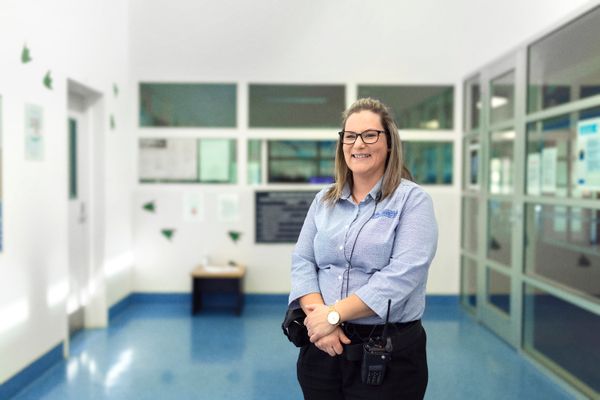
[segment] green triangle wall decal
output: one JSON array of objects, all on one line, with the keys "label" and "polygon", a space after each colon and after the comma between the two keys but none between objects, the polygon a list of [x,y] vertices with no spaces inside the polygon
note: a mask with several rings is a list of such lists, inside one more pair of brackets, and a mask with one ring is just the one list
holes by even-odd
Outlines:
[{"label": "green triangle wall decal", "polygon": [[172,236],[174,235],[175,230],[173,229],[164,229],[160,232],[169,240],[172,240]]},{"label": "green triangle wall decal", "polygon": [[45,76],[43,81],[44,85],[47,89],[52,90],[52,85],[53,83],[51,75],[51,71],[48,71]]},{"label": "green triangle wall decal", "polygon": [[241,232],[235,231],[229,231],[228,234],[229,236],[235,244],[239,240],[241,236]]},{"label": "green triangle wall decal", "polygon": [[149,212],[155,212],[155,203],[153,202],[149,202],[143,205],[143,209]]},{"label": "green triangle wall decal", "polygon": [[21,56],[21,60],[23,64],[25,64],[31,62],[32,60],[30,53],[30,51],[27,46],[26,44],[25,44],[22,50]]}]

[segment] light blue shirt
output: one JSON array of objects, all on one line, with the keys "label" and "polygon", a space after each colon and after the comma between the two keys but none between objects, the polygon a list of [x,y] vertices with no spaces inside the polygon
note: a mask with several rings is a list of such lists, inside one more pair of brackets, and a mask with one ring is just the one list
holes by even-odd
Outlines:
[{"label": "light blue shirt", "polygon": [[317,292],[321,294],[326,304],[330,305],[354,293],[377,314],[351,322],[362,324],[381,324],[385,321],[388,299],[391,299],[390,322],[407,322],[422,318],[425,306],[425,295],[428,270],[437,249],[437,227],[431,198],[421,187],[410,181],[403,179],[396,191],[380,202],[376,201],[381,185],[381,179],[359,205],[353,201],[349,187],[345,187],[340,200],[331,206],[321,201],[327,189],[321,190],[315,197],[308,212],[292,256],[290,304],[292,308],[299,308],[298,299],[307,294]]}]

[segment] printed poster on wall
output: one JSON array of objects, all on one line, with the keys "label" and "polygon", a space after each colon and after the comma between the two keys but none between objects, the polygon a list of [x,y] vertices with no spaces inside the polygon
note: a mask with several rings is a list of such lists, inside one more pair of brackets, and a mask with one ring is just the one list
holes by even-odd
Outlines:
[{"label": "printed poster on wall", "polygon": [[39,161],[43,160],[44,153],[43,130],[43,110],[40,106],[27,104],[25,107],[25,154],[27,160],[32,160]]},{"label": "printed poster on wall", "polygon": [[184,221],[189,222],[202,222],[204,219],[204,203],[203,194],[196,192],[184,192],[183,197],[183,217]]},{"label": "printed poster on wall", "polygon": [[600,118],[579,121],[577,128],[577,183],[580,187],[592,190],[600,190]]},{"label": "printed poster on wall", "polygon": [[218,218],[220,222],[238,222],[240,218],[239,205],[239,196],[236,194],[220,194],[218,197]]}]

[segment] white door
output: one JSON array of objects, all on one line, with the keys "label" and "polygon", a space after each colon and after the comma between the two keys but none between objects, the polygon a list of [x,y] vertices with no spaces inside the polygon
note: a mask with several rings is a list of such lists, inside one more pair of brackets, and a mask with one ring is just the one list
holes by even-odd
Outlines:
[{"label": "white door", "polygon": [[85,317],[85,308],[89,299],[88,287],[90,264],[89,253],[90,235],[88,209],[89,201],[89,183],[88,174],[89,170],[88,159],[89,129],[85,112],[85,98],[76,94],[69,93],[68,142],[68,165],[69,227],[69,293],[67,303],[67,310],[69,318],[69,333],[72,334],[84,327]]}]

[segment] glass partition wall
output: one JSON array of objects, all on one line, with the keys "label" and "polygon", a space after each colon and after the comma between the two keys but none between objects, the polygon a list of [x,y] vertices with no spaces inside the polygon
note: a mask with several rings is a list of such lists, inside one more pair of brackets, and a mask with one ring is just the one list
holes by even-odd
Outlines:
[{"label": "glass partition wall", "polygon": [[600,6],[569,22],[480,70],[466,79],[463,86],[464,98],[461,269],[461,304],[480,321],[560,381],[567,383],[587,397],[600,397],[600,152],[600,27]]}]

